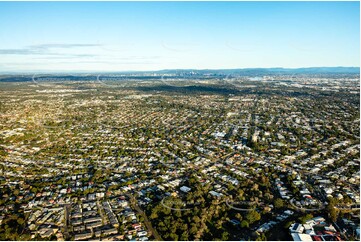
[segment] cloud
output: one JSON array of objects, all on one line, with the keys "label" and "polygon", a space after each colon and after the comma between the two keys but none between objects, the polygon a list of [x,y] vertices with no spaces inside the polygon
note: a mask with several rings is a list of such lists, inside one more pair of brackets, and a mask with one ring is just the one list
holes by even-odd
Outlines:
[{"label": "cloud", "polygon": [[0,49],[0,55],[26,55],[41,54],[37,51],[35,51],[31,49]]},{"label": "cloud", "polygon": [[39,45],[31,45],[24,48],[14,49],[0,49],[0,55],[41,55],[60,56],[81,57],[91,57],[95,55],[84,54],[70,55],[62,53],[54,52],[52,51],[55,49],[69,49],[74,48],[93,47],[97,47],[102,46],[99,44],[43,44]]},{"label": "cloud", "polygon": [[36,60],[55,60],[68,59],[85,58],[97,57],[99,55],[91,54],[67,54],[53,53],[51,54],[43,54],[47,56],[45,57],[34,57],[31,59]]},{"label": "cloud", "polygon": [[[88,66],[93,67],[98,65],[109,66],[133,66],[156,65],[160,64],[159,62],[162,57],[157,55],[144,56],[140,55],[128,55],[112,53],[103,53],[93,49],[102,46],[101,44],[78,44],[51,44],[29,45],[22,48],[14,49],[0,49],[0,64],[7,64],[7,69],[14,69],[27,66],[33,67],[34,66],[44,66],[67,65],[70,69],[82,66]],[[13,60],[17,60],[17,62],[9,62],[9,58],[5,57],[10,55],[14,56]]]},{"label": "cloud", "polygon": [[[71,64],[100,64],[117,65],[136,65],[153,64],[160,64],[159,62],[153,61],[138,61],[140,62],[134,61],[119,62],[107,61],[79,61],[81,62],[73,63]],[[69,62],[58,62],[56,63],[63,64],[69,64]]]},{"label": "cloud", "polygon": [[40,49],[44,49],[59,48],[63,48],[67,49],[71,48],[88,47],[98,47],[103,46],[100,44],[43,44],[39,45],[33,45],[29,46],[29,48]]},{"label": "cloud", "polygon": [[160,56],[125,56],[121,57],[113,56],[102,55],[84,54],[71,54],[65,55],[58,55],[50,56],[42,57],[44,56],[38,57],[34,57],[31,59],[38,60],[56,60],[71,59],[91,57],[97,57],[95,61],[98,62],[103,62],[112,63],[128,61],[149,61],[158,60],[162,57]]}]

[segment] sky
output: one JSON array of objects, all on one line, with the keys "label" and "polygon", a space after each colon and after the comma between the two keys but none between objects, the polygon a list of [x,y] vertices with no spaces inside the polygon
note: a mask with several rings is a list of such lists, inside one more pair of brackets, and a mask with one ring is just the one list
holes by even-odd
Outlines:
[{"label": "sky", "polygon": [[353,2],[0,2],[0,72],[29,71],[118,71],[141,70],[183,69],[216,69],[278,67],[292,68],[309,67],[360,66],[360,2]]}]

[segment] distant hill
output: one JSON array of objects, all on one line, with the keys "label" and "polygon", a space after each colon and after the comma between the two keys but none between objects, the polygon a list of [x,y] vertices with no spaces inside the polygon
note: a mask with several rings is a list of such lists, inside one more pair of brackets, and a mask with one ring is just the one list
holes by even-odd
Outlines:
[{"label": "distant hill", "polygon": [[[201,70],[195,69],[174,69],[154,71],[138,71],[116,72],[99,72],[67,73],[65,72],[54,74],[48,72],[43,74],[37,73],[35,79],[38,80],[45,76],[50,77],[55,81],[61,81],[65,79],[72,81],[90,81],[96,79],[98,74],[101,74],[102,78],[119,75],[118,78],[120,82],[123,78],[127,78],[143,80],[156,79],[160,79],[163,75],[167,75],[164,78],[168,76],[177,77],[212,78],[223,78],[228,75],[241,76],[252,76],[275,75],[292,75],[296,74],[321,75],[341,75],[345,74],[354,75],[360,74],[360,67],[309,67],[307,68],[253,68],[231,69],[205,69]],[[5,73],[0,76],[0,82],[29,82],[33,81],[33,74],[27,74]]]}]

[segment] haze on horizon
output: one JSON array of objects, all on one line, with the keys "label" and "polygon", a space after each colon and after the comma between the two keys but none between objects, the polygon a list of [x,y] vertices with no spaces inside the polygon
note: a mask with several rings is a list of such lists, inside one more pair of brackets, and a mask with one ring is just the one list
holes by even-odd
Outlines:
[{"label": "haze on horizon", "polygon": [[283,67],[287,68],[337,66],[360,66],[360,7],[359,2],[0,2],[0,72],[33,71],[112,71],[178,69],[215,69]]}]

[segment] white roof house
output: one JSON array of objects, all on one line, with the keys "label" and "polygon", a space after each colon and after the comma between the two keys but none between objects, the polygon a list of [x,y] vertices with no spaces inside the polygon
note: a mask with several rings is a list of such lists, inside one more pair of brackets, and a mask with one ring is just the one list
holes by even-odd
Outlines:
[{"label": "white roof house", "polygon": [[183,192],[187,193],[192,189],[186,186],[183,186],[179,189]]},{"label": "white roof house", "polygon": [[292,236],[294,241],[313,241],[311,235],[307,234],[291,233],[291,237]]}]

